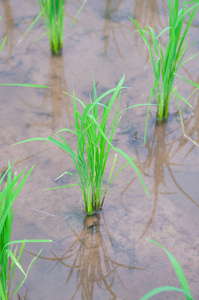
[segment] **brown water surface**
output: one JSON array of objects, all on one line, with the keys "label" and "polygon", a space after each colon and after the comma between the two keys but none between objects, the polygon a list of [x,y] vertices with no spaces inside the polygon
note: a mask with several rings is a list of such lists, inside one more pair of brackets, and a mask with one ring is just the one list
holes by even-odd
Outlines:
[{"label": "brown water surface", "polygon": [[[114,87],[125,73],[125,86],[131,87],[123,91],[120,104],[120,109],[139,103],[147,103],[153,80],[152,68],[148,61],[149,55],[146,47],[129,18],[135,18],[143,28],[150,24],[158,34],[168,23],[167,1],[151,0],[118,0],[88,1],[71,30],[66,30],[83,1],[77,0],[66,1],[65,35],[63,55],[58,57],[51,57],[47,36],[36,42],[34,41],[46,31],[42,20],[38,21],[27,36],[19,43],[21,38],[40,10],[34,0],[1,0],[0,5],[2,18],[0,35],[2,40],[7,34],[7,41],[0,55],[0,83],[27,83],[48,85],[50,89],[34,89],[22,87],[1,87],[0,106],[0,134],[0,172],[6,170],[8,160],[13,162],[18,158],[13,170],[19,172],[26,166],[31,167],[36,161],[36,166],[14,205],[18,209],[14,220],[13,239],[34,238],[44,238],[53,240],[52,244],[28,245],[21,262],[26,269],[35,254],[43,247],[41,255],[29,273],[27,281],[20,291],[21,300],[26,293],[26,299],[34,300],[93,299],[124,299],[137,300],[152,289],[159,286],[168,285],[180,287],[177,277],[166,255],[161,249],[147,241],[146,237],[160,243],[176,257],[182,267],[194,298],[199,300],[199,238],[198,234],[199,222],[199,202],[198,198],[199,158],[198,152],[199,134],[199,101],[197,93],[190,98],[193,110],[182,103],[182,109],[186,133],[196,144],[183,136],[176,101],[171,102],[169,121],[161,126],[155,126],[156,113],[155,108],[151,108],[146,145],[143,145],[146,109],[141,107],[124,112],[114,142],[131,157],[137,156],[135,161],[142,175],[150,195],[148,199],[134,170],[129,166],[118,175],[111,184],[111,190],[105,200],[103,210],[99,216],[100,221],[95,227],[87,228],[84,224],[83,204],[80,191],[73,187],[59,190],[41,191],[45,188],[74,183],[69,174],[56,181],[53,180],[65,171],[75,172],[72,161],[65,153],[53,145],[40,142],[33,142],[15,146],[11,145],[22,140],[37,136],[46,137],[65,127],[72,128],[73,118],[73,107],[71,98],[63,93],[63,90],[71,94],[74,86],[76,97],[87,103],[92,92],[92,71],[96,80],[98,94]],[[186,69],[181,70],[181,74],[199,83],[197,57],[186,65]],[[170,292],[156,296],[152,299],[184,299],[183,294]],[[198,40],[198,15],[190,29],[189,41]],[[187,98],[193,91],[191,87],[178,80],[180,94]],[[73,149],[76,143],[75,138],[68,134],[68,142]],[[118,170],[126,161],[120,155],[117,164]],[[199,51],[197,42],[190,51],[190,55]],[[107,176],[115,154],[111,153]],[[166,43],[166,33],[161,40]],[[14,286],[20,277],[18,273]]]}]

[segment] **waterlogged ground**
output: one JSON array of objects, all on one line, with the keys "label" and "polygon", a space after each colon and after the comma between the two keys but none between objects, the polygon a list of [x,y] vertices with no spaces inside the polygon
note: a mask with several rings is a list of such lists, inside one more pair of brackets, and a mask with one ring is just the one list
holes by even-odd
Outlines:
[{"label": "waterlogged ground", "polygon": [[[129,166],[114,180],[100,216],[100,224],[93,229],[87,229],[84,225],[83,205],[80,191],[74,187],[51,191],[42,191],[46,188],[73,183],[72,178],[68,175],[56,181],[53,180],[65,171],[74,172],[74,167],[69,157],[58,148],[50,144],[45,145],[41,142],[33,142],[21,145],[11,146],[16,142],[33,137],[47,137],[63,127],[72,128],[73,118],[72,100],[61,91],[73,92],[73,86],[77,97],[88,103],[89,95],[92,91],[92,71],[97,84],[98,94],[116,86],[125,73],[125,86],[131,87],[123,91],[120,104],[120,109],[139,103],[147,103],[153,79],[152,67],[149,63],[147,49],[128,17],[134,17],[143,28],[149,25],[154,27],[157,34],[168,24],[168,16],[167,1],[116,0],[88,1],[70,32],[66,30],[83,1],[67,1],[66,7],[65,35],[63,56],[52,58],[46,36],[35,42],[45,31],[45,26],[40,20],[20,43],[21,38],[39,11],[35,0],[1,0],[0,11],[2,15],[0,37],[7,35],[7,42],[0,55],[0,83],[27,83],[48,85],[50,89],[34,89],[18,87],[0,87],[0,171],[6,170],[8,159],[12,162],[17,161],[12,170],[20,172],[25,166],[29,168],[36,162],[34,169],[23,190],[14,205],[17,209],[13,229],[13,239],[34,238],[44,238],[53,240],[52,244],[42,244],[28,245],[21,262],[25,269],[39,250],[43,248],[41,255],[29,273],[28,278],[20,292],[20,299],[38,300],[57,299],[126,299],[137,300],[154,287],[166,285],[179,286],[179,282],[165,252],[145,239],[152,239],[160,243],[176,257],[182,267],[194,298],[199,299],[199,239],[198,235],[199,221],[198,177],[199,173],[199,147],[183,136],[176,100],[171,103],[169,122],[163,126],[155,127],[155,108],[151,108],[146,146],[143,145],[146,108],[136,108],[124,113],[115,137],[115,144],[135,160],[150,194],[148,199],[134,170]],[[199,143],[199,97],[197,93],[190,98],[193,110],[181,103],[186,133],[195,143]],[[199,83],[198,66],[198,58],[187,64],[180,74]],[[190,30],[189,43],[198,39],[199,18],[197,16]],[[194,91],[190,86],[178,79],[179,91],[186,99]],[[170,292],[153,297],[153,299],[184,299],[184,295]],[[121,167],[126,161],[118,155],[117,168]],[[190,51],[190,55],[199,51],[198,41]],[[75,148],[75,137],[68,135],[68,142]],[[110,170],[114,155],[112,152],[107,166]],[[14,282],[15,286],[20,278],[20,272]],[[166,43],[167,34],[161,40]]]}]

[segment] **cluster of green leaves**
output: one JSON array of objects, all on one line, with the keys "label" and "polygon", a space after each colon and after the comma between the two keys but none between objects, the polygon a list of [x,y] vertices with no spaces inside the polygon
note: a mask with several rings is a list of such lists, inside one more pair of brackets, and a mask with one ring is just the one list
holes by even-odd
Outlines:
[{"label": "cluster of green leaves", "polygon": [[[75,166],[79,179],[73,173],[65,172],[73,176],[76,182],[73,186],[75,185],[79,186],[82,191],[83,198],[86,212],[91,214],[99,209],[103,205],[104,199],[109,190],[108,187],[110,183],[113,179],[127,164],[131,164],[137,173],[142,183],[147,194],[148,193],[140,173],[132,159],[120,149],[114,147],[112,143],[115,130],[120,120],[118,111],[119,101],[123,83],[125,77],[123,76],[116,88],[109,90],[98,97],[94,78],[93,80],[94,98],[93,102],[90,95],[90,102],[87,106],[73,95],[74,115],[75,121],[74,130],[68,129],[62,129],[55,133],[53,137],[44,138],[37,137],[22,142],[26,142],[36,140],[50,141],[52,142],[67,152],[71,157]],[[125,157],[128,162],[123,166],[113,175],[114,168],[116,163],[117,155],[115,155],[108,181],[104,188],[102,187],[104,178],[104,173],[111,148]],[[62,135],[61,132],[69,132],[75,135],[77,139],[77,149],[75,153]],[[114,118],[109,126],[107,120],[117,98],[117,103]],[[77,103],[81,104],[81,109],[83,109],[83,113],[81,114],[77,107]],[[58,133],[60,135],[61,141],[54,138]],[[112,94],[110,101],[107,101],[106,96],[110,95]],[[99,113],[99,107],[102,107],[102,114]],[[104,104],[101,102],[104,98]],[[72,185],[67,185],[67,187]]]},{"label": "cluster of green leaves", "polygon": [[[187,5],[195,1],[188,1],[184,0],[182,8],[180,9],[179,0],[174,0],[172,6],[172,1],[168,0],[169,12],[169,27],[164,28],[161,33],[156,36],[152,27],[147,27],[143,30],[136,21],[130,18],[137,27],[141,35],[149,50],[151,60],[154,74],[154,83],[150,93],[149,103],[151,103],[152,98],[156,95],[157,103],[157,118],[161,120],[168,117],[169,109],[169,101],[173,94],[177,94],[186,103],[191,106],[176,90],[174,87],[174,81],[177,70],[196,55],[194,55],[185,60],[184,59],[187,52],[195,42],[188,46],[187,45],[188,41],[186,39],[190,26],[197,11],[199,4],[198,2],[190,7]],[[166,48],[158,41],[159,37],[167,30],[169,30],[169,41]],[[186,15],[189,19],[185,27],[183,26]],[[146,130],[148,121],[149,111],[148,109],[146,124]],[[152,40],[152,46],[149,41],[149,36]],[[145,132],[145,139],[146,137],[146,131]]]},{"label": "cluster of green leaves", "polygon": [[46,25],[49,40],[50,44],[51,50],[54,54],[57,54],[62,50],[63,46],[63,31],[65,12],[64,10],[65,0],[38,0],[39,6],[40,6],[40,10],[42,13],[44,21]]},{"label": "cluster of green leaves", "polygon": [[[24,169],[18,176],[15,172],[13,179],[12,178],[11,168],[10,163],[7,171],[4,175],[0,176],[0,187],[2,186],[5,180],[6,180],[5,186],[0,193],[0,299],[5,300],[12,299],[22,285],[26,279],[29,271],[31,267],[35,261],[37,257],[33,259],[27,271],[25,272],[19,262],[26,242],[50,242],[50,240],[24,240],[10,241],[11,237],[12,224],[14,216],[16,211],[12,214],[12,206],[16,198],[20,192],[27,179],[32,171],[33,167],[28,171],[19,184],[19,181],[26,169]],[[23,276],[16,288],[11,293],[11,287],[15,274],[17,268],[22,272]],[[17,252],[17,247],[13,253],[9,247],[15,244],[21,244],[21,246],[18,255]]]},{"label": "cluster of green leaves", "polygon": [[[53,54],[60,54],[62,50],[63,46],[63,42],[64,38],[68,35],[63,36],[63,31],[65,12],[64,10],[65,0],[38,0],[39,5],[40,9],[40,13],[39,13],[26,31],[25,33],[18,42],[19,44],[23,39],[29,32],[35,24],[40,18],[42,15],[44,21],[46,25],[47,31],[35,40],[35,42],[41,39],[44,35],[48,34],[51,50]],[[82,11],[87,1],[88,0],[84,0],[82,4],[78,10],[75,16],[68,27],[66,32],[71,29],[81,11]]]},{"label": "cluster of green leaves", "polygon": [[165,286],[156,288],[151,291],[141,298],[140,300],[146,300],[157,294],[168,291],[174,291],[184,293],[186,300],[194,300],[192,296],[187,282],[183,272],[179,263],[178,262],[169,251],[164,248],[163,246],[156,242],[152,240],[146,239],[148,240],[162,248],[165,251],[169,258],[172,264],[178,278],[180,282],[182,289],[180,288],[169,286]]}]

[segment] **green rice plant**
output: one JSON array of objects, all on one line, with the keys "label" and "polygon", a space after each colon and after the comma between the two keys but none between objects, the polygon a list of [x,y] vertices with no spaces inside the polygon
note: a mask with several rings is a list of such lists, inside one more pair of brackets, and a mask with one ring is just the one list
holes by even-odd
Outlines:
[{"label": "green rice plant", "polygon": [[39,6],[40,6],[40,10],[42,13],[44,21],[46,25],[49,40],[52,53],[57,54],[62,50],[63,46],[63,29],[65,13],[64,9],[65,1],[66,0],[38,0]]},{"label": "green rice plant", "polygon": [[[138,23],[134,20],[130,18],[136,26],[149,50],[151,60],[154,74],[154,82],[150,94],[149,103],[151,103],[152,98],[156,96],[157,104],[157,119],[162,120],[168,118],[169,110],[169,103],[172,96],[177,94],[184,102],[191,106],[186,99],[177,93],[176,88],[173,87],[176,74],[179,68],[183,66],[188,61],[196,55],[194,55],[184,60],[185,56],[190,48],[195,42],[188,46],[188,42],[186,39],[188,32],[198,8],[199,2],[189,7],[189,4],[197,1],[188,1],[184,0],[182,7],[180,9],[179,0],[172,0],[174,1],[168,0],[169,12],[169,27],[165,28],[156,36],[153,28],[149,26],[144,29],[141,29]],[[159,41],[160,36],[169,29],[169,40],[166,49]],[[145,139],[146,139],[147,123],[148,125],[149,108],[146,121]],[[185,17],[189,17],[186,27],[184,21]],[[152,46],[150,43],[148,38],[152,39]]]},{"label": "green rice plant", "polygon": [[174,291],[184,293],[186,300],[194,300],[192,296],[187,282],[183,272],[178,262],[172,255],[172,254],[161,245],[158,243],[152,240],[146,239],[148,240],[162,248],[165,251],[169,258],[172,264],[178,278],[180,282],[182,288],[173,287],[171,286],[167,286],[159,287],[154,289],[148,293],[143,297],[139,300],[146,300],[159,293],[167,291]]},{"label": "green rice plant", "polygon": [[[62,174],[59,178],[66,173],[72,175],[76,183],[64,186],[64,187],[77,186],[81,189],[86,213],[91,214],[101,208],[104,202],[105,197],[109,190],[108,187],[113,179],[126,165],[131,164],[138,175],[142,183],[147,194],[148,193],[140,173],[132,159],[124,152],[120,149],[114,147],[112,143],[115,130],[120,120],[118,111],[121,92],[125,76],[123,76],[116,88],[109,90],[98,97],[95,82],[93,77],[94,100],[92,100],[90,95],[90,103],[86,106],[80,99],[75,98],[75,94],[73,91],[74,118],[75,120],[74,129],[62,129],[55,133],[53,137],[43,138],[39,137],[20,142],[20,143],[37,140],[50,141],[68,153],[71,157],[78,175],[78,177],[74,174],[67,171]],[[125,157],[128,162],[123,166],[113,175],[115,165],[117,158],[117,153],[115,156],[108,180],[106,185],[102,188],[103,185],[104,175],[109,155],[111,149]],[[72,148],[62,134],[65,132],[71,133],[76,136],[77,142],[77,146],[76,153]],[[113,121],[109,121],[109,115],[112,110],[115,103],[116,105]],[[54,138],[59,133],[61,141]],[[109,102],[106,97],[112,93],[112,95]],[[82,114],[78,109],[77,104],[81,106]],[[100,107],[102,108],[102,113],[98,112]],[[104,100],[104,104],[100,101]]]},{"label": "green rice plant", "polygon": [[[23,35],[18,42],[19,44],[32,28],[41,16],[43,16],[43,19],[46,25],[47,31],[35,40],[35,42],[37,41],[47,33],[48,35],[49,40],[52,53],[56,55],[60,54],[62,50],[63,46],[63,41],[66,36],[63,36],[63,31],[65,12],[64,10],[65,0],[38,0],[39,5],[40,9],[40,12]],[[67,30],[71,29],[81,11],[82,11],[87,1],[88,0],[84,0],[82,4],[78,10],[75,16],[69,26]]]},{"label": "green rice plant", "polygon": [[[22,285],[26,279],[29,271],[35,261],[37,257],[32,260],[26,272],[23,269],[19,261],[21,257],[25,244],[31,242],[50,242],[50,240],[24,240],[10,241],[11,237],[12,224],[14,216],[16,212],[12,213],[12,206],[15,200],[22,188],[31,172],[33,167],[29,170],[23,178],[19,184],[19,182],[26,169],[24,169],[18,176],[15,172],[13,179],[12,177],[10,164],[9,163],[7,172],[4,175],[0,176],[0,188],[6,179],[6,183],[4,189],[1,189],[0,196],[0,299],[5,300],[12,299]],[[21,271],[23,275],[20,281],[14,291],[11,290],[11,287],[17,268]],[[11,247],[17,244],[21,244],[20,250],[18,252],[16,247],[13,253],[10,248]],[[38,255],[42,252],[40,251]]]}]

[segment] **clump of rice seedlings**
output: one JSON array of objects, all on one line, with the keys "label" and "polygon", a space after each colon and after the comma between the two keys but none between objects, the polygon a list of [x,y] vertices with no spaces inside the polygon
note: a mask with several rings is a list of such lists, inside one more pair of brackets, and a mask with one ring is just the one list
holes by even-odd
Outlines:
[{"label": "clump of rice seedlings", "polygon": [[52,53],[56,54],[60,53],[61,50],[62,52],[63,44],[63,29],[65,13],[64,9],[65,1],[66,0],[38,0],[39,6],[40,6],[40,10],[42,13],[44,21],[46,25],[49,40]]},{"label": "clump of rice seedlings", "polygon": [[[46,25],[47,31],[47,32],[43,34],[35,40],[35,42],[37,41],[47,33],[48,35],[49,40],[52,54],[57,55],[61,54],[63,46],[63,41],[66,36],[63,36],[63,32],[65,12],[64,9],[65,4],[65,0],[38,0],[39,5],[40,9],[40,12],[23,35],[18,42],[19,43],[21,42],[42,15],[43,19]],[[87,1],[88,0],[84,0],[82,4],[78,10],[75,16],[68,27],[67,32],[72,27],[81,11],[82,11]]]},{"label": "clump of rice seedlings", "polygon": [[[149,50],[151,60],[155,79],[154,78],[154,83],[150,93],[149,103],[151,103],[152,98],[156,96],[157,104],[157,119],[160,120],[167,119],[169,112],[169,103],[172,96],[177,95],[186,103],[191,106],[188,101],[178,94],[174,85],[177,70],[196,55],[194,55],[184,60],[184,58],[190,48],[195,42],[188,46],[188,42],[186,39],[188,32],[198,8],[199,3],[192,5],[190,8],[187,4],[198,1],[188,1],[184,0],[182,7],[180,9],[179,0],[173,0],[173,6],[171,0],[168,0],[169,12],[169,27],[164,28],[156,37],[156,35],[152,27],[146,27],[145,29],[141,29],[138,23],[134,19],[130,18],[137,27],[141,35]],[[169,30],[169,40],[166,47],[159,42],[159,38],[166,30]],[[148,110],[146,124],[145,137],[146,139],[146,134],[149,112],[149,108]],[[186,27],[184,21],[185,17],[189,18],[186,24]],[[148,38],[152,38],[152,46],[149,42]]]},{"label": "clump of rice seedlings", "polygon": [[[123,76],[116,88],[109,90],[98,97],[95,83],[93,78],[94,99],[92,100],[90,95],[90,102],[87,106],[80,100],[75,97],[75,93],[73,93],[74,118],[75,120],[74,129],[62,129],[55,133],[54,137],[43,138],[37,137],[22,142],[37,140],[50,141],[68,153],[72,159],[78,176],[67,171],[59,177],[59,178],[66,173],[72,175],[76,183],[64,186],[64,187],[73,186],[77,186],[81,189],[85,210],[89,215],[101,208],[103,205],[105,197],[109,191],[109,185],[113,179],[126,165],[131,164],[138,175],[142,183],[147,194],[148,193],[140,173],[132,159],[124,152],[120,149],[114,147],[112,143],[115,130],[120,120],[118,111],[121,92],[125,76]],[[103,187],[104,174],[111,149],[127,158],[127,163],[123,166],[113,175],[115,165],[117,158],[117,153],[115,155],[109,177],[106,185]],[[76,151],[73,150],[62,134],[66,132],[76,135],[77,145]],[[114,103],[116,107],[113,120],[111,122],[108,118],[110,113],[113,109]],[[111,94],[112,95],[109,102],[106,97]],[[60,137],[60,140],[54,138],[58,133]],[[78,109],[78,104],[83,112]],[[99,112],[99,108],[101,108],[101,113]],[[104,100],[104,104],[100,101]]]},{"label": "clump of rice seedlings", "polygon": [[[12,206],[15,200],[22,188],[30,174],[33,168],[33,166],[26,174],[21,181],[21,178],[26,169],[24,169],[18,176],[15,172],[13,179],[12,176],[10,163],[8,169],[3,176],[0,175],[0,186],[1,188],[5,180],[6,182],[4,189],[1,189],[0,196],[0,299],[5,300],[12,299],[27,278],[30,269],[34,263],[37,257],[32,260],[26,272],[23,269],[19,261],[23,252],[24,247],[25,243],[32,242],[50,242],[50,240],[24,240],[10,241],[11,237],[11,233],[13,220],[16,211],[12,213]],[[22,278],[14,290],[11,290],[12,283],[15,276],[15,274],[17,267],[23,274]],[[15,251],[11,251],[10,247],[17,244],[21,244],[19,251],[15,247]],[[21,182],[19,184],[19,179]]]},{"label": "clump of rice seedlings", "polygon": [[139,300],[146,300],[157,294],[168,291],[172,291],[184,293],[186,300],[194,300],[192,296],[187,282],[183,272],[180,265],[176,259],[172,256],[172,254],[161,245],[158,243],[152,240],[146,239],[148,240],[162,248],[165,251],[169,258],[172,264],[178,278],[180,282],[182,288],[173,287],[171,286],[167,286],[159,287],[154,289],[148,293],[143,297]]}]

